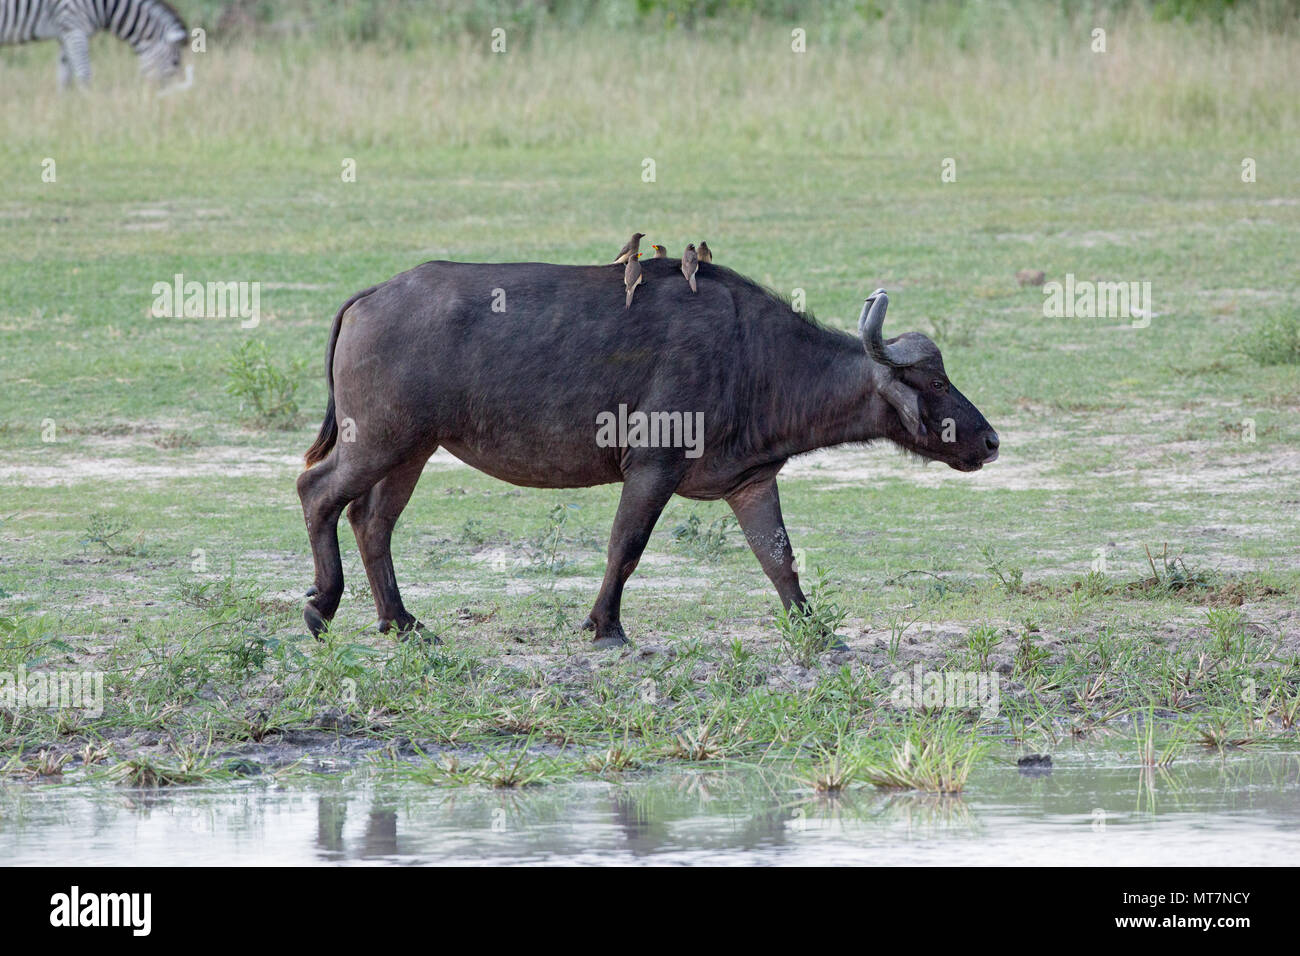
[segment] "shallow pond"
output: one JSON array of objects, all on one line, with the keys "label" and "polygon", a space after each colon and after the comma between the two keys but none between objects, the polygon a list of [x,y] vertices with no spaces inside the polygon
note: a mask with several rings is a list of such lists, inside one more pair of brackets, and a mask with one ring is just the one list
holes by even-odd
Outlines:
[{"label": "shallow pond", "polygon": [[0,788],[0,859],[10,864],[476,864],[489,863],[816,864],[1294,864],[1300,857],[1300,754],[1270,752],[1188,756],[1165,770],[1150,771],[1119,755],[1060,753],[1050,774],[1029,777],[1013,766],[981,766],[959,798],[856,788],[834,798],[820,797],[786,773],[748,768],[691,770],[507,791],[438,788],[356,772],[334,775],[301,775],[279,782],[265,776],[238,783],[147,791],[101,785],[35,786],[9,783]]}]

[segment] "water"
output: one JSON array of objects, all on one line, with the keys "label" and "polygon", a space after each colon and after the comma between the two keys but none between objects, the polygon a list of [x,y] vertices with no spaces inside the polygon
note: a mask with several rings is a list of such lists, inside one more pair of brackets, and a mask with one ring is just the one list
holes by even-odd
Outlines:
[{"label": "water", "polygon": [[267,777],[229,784],[146,791],[98,785],[39,787],[10,783],[0,786],[0,859],[11,864],[541,864],[1012,864],[1293,865],[1300,856],[1300,754],[1258,753],[1183,758],[1166,771],[1148,771],[1117,755],[1063,754],[1050,776],[1027,777],[1012,767],[986,767],[973,774],[961,798],[856,789],[834,799],[821,798],[784,773],[746,769],[657,773],[616,782],[557,784],[520,791],[436,788],[359,773],[308,777],[281,784]]}]

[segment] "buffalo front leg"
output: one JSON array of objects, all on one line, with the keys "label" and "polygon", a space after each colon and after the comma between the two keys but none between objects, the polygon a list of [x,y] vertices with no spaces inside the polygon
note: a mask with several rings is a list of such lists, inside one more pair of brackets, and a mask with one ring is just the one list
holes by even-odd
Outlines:
[{"label": "buffalo front leg", "polygon": [[394,628],[400,633],[423,632],[423,625],[404,608],[396,580],[391,551],[391,537],[396,521],[407,504],[418,481],[429,455],[420,454],[392,470],[364,494],[351,502],[347,513],[354,533],[375,601],[380,632],[386,632]]},{"label": "buffalo front leg", "polygon": [[795,566],[793,549],[784,524],[776,481],[772,479],[746,486],[726,498],[735,515],[748,543],[763,569],[775,587],[784,607],[788,610],[793,604],[801,608],[807,605],[807,600],[800,586]]},{"label": "buffalo front leg", "polygon": [[625,479],[618,508],[611,532],[607,566],[600,592],[584,628],[596,632],[592,643],[597,647],[615,647],[628,643],[620,621],[621,596],[626,582],[635,569],[657,521],[680,480],[680,474],[654,469],[646,469],[629,474]]}]

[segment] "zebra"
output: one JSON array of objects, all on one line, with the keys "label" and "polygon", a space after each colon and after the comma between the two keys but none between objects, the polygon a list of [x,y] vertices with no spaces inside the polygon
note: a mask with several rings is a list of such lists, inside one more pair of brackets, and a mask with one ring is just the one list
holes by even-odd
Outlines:
[{"label": "zebra", "polygon": [[58,74],[60,88],[66,88],[74,77],[83,86],[90,82],[89,39],[97,31],[106,30],[132,46],[140,61],[141,72],[165,83],[180,70],[182,49],[189,34],[181,16],[164,0],[0,0],[0,45],[58,38],[61,47]]}]

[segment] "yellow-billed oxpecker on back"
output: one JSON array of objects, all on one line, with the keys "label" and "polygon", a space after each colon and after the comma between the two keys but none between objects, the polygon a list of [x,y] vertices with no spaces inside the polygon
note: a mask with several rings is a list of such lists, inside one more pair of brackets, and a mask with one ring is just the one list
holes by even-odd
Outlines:
[{"label": "yellow-billed oxpecker on back", "polygon": [[637,232],[633,234],[631,238],[620,250],[618,255],[614,261],[614,264],[622,264],[637,256],[639,249],[639,243],[645,234]]},{"label": "yellow-billed oxpecker on back", "polygon": [[696,275],[698,268],[698,256],[694,243],[687,245],[681,260],[681,272],[686,278],[692,292],[697,292]]},{"label": "yellow-billed oxpecker on back", "polygon": [[628,260],[624,272],[624,283],[626,291],[626,299],[625,310],[630,308],[636,287],[643,281],[643,272],[638,255]]}]

